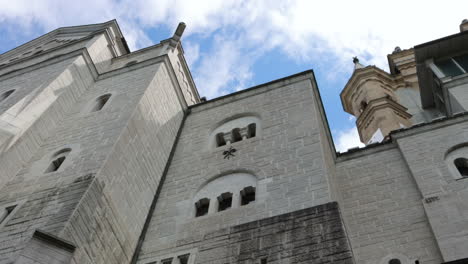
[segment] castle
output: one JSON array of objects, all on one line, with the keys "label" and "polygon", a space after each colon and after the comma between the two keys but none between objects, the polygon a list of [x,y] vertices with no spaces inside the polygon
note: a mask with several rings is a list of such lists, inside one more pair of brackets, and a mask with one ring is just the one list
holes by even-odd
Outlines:
[{"label": "castle", "polygon": [[150,47],[130,52],[117,23],[113,20],[102,24],[60,28],[0,55],[0,264],[120,263],[145,264],[223,264],[227,263],[258,264],[328,263],[341,264],[444,264],[468,263],[468,117],[465,112],[468,107],[468,20],[462,22],[459,33],[402,50],[398,48],[388,56],[390,73],[373,66],[364,66],[355,58],[355,69],[341,96],[344,110],[354,115],[361,139],[368,146],[336,154],[313,72],[307,71],[207,101],[200,98],[186,62],[180,40],[186,25],[180,23],[172,37]]}]

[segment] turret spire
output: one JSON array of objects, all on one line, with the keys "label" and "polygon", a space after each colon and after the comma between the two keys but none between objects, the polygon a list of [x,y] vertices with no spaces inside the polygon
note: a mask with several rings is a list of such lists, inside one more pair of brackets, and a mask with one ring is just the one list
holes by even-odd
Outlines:
[{"label": "turret spire", "polygon": [[353,63],[355,64],[354,66],[354,70],[365,68],[365,66],[360,63],[358,57],[356,56],[354,57],[353,58]]}]

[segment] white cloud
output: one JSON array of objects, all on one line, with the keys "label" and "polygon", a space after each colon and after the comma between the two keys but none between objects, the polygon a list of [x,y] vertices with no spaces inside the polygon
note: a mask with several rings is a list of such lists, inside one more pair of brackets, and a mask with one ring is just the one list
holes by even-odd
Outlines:
[{"label": "white cloud", "polygon": [[342,152],[342,153],[347,151],[348,149],[356,147],[364,147],[364,144],[360,141],[358,132],[355,126],[351,128],[341,131],[339,131],[335,137],[335,147],[337,151]]}]

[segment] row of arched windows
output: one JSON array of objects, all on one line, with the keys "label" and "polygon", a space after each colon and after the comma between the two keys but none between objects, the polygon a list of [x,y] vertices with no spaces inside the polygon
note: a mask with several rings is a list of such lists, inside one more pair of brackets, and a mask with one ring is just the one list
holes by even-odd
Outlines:
[{"label": "row of arched windows", "polygon": [[248,127],[240,128],[235,128],[228,132],[220,132],[216,134],[216,146],[218,147],[227,145],[244,140],[248,138],[252,138],[256,136],[256,123],[252,123],[247,126]]},{"label": "row of arched windows", "polygon": [[[217,206],[216,211],[219,212],[224,211],[233,207],[233,192],[225,192],[221,194],[216,198]],[[242,206],[249,204],[255,201],[256,192],[256,188],[252,186],[249,186],[242,189],[239,193],[239,205]],[[195,217],[198,217],[206,215],[209,213],[210,205],[210,199],[205,197],[198,200],[195,204]]]}]

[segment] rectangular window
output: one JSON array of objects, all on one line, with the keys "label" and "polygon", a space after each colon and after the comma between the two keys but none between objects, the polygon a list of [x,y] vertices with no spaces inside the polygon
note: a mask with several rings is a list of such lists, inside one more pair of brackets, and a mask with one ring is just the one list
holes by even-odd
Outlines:
[{"label": "rectangular window", "polygon": [[451,60],[453,59],[449,59],[445,60],[439,61],[435,63],[439,69],[443,72],[445,76],[455,76],[463,74],[463,71]]},{"label": "rectangular window", "polygon": [[455,57],[454,56],[454,60],[463,68],[465,72],[468,72],[468,54],[464,54],[466,55],[462,55]]}]

